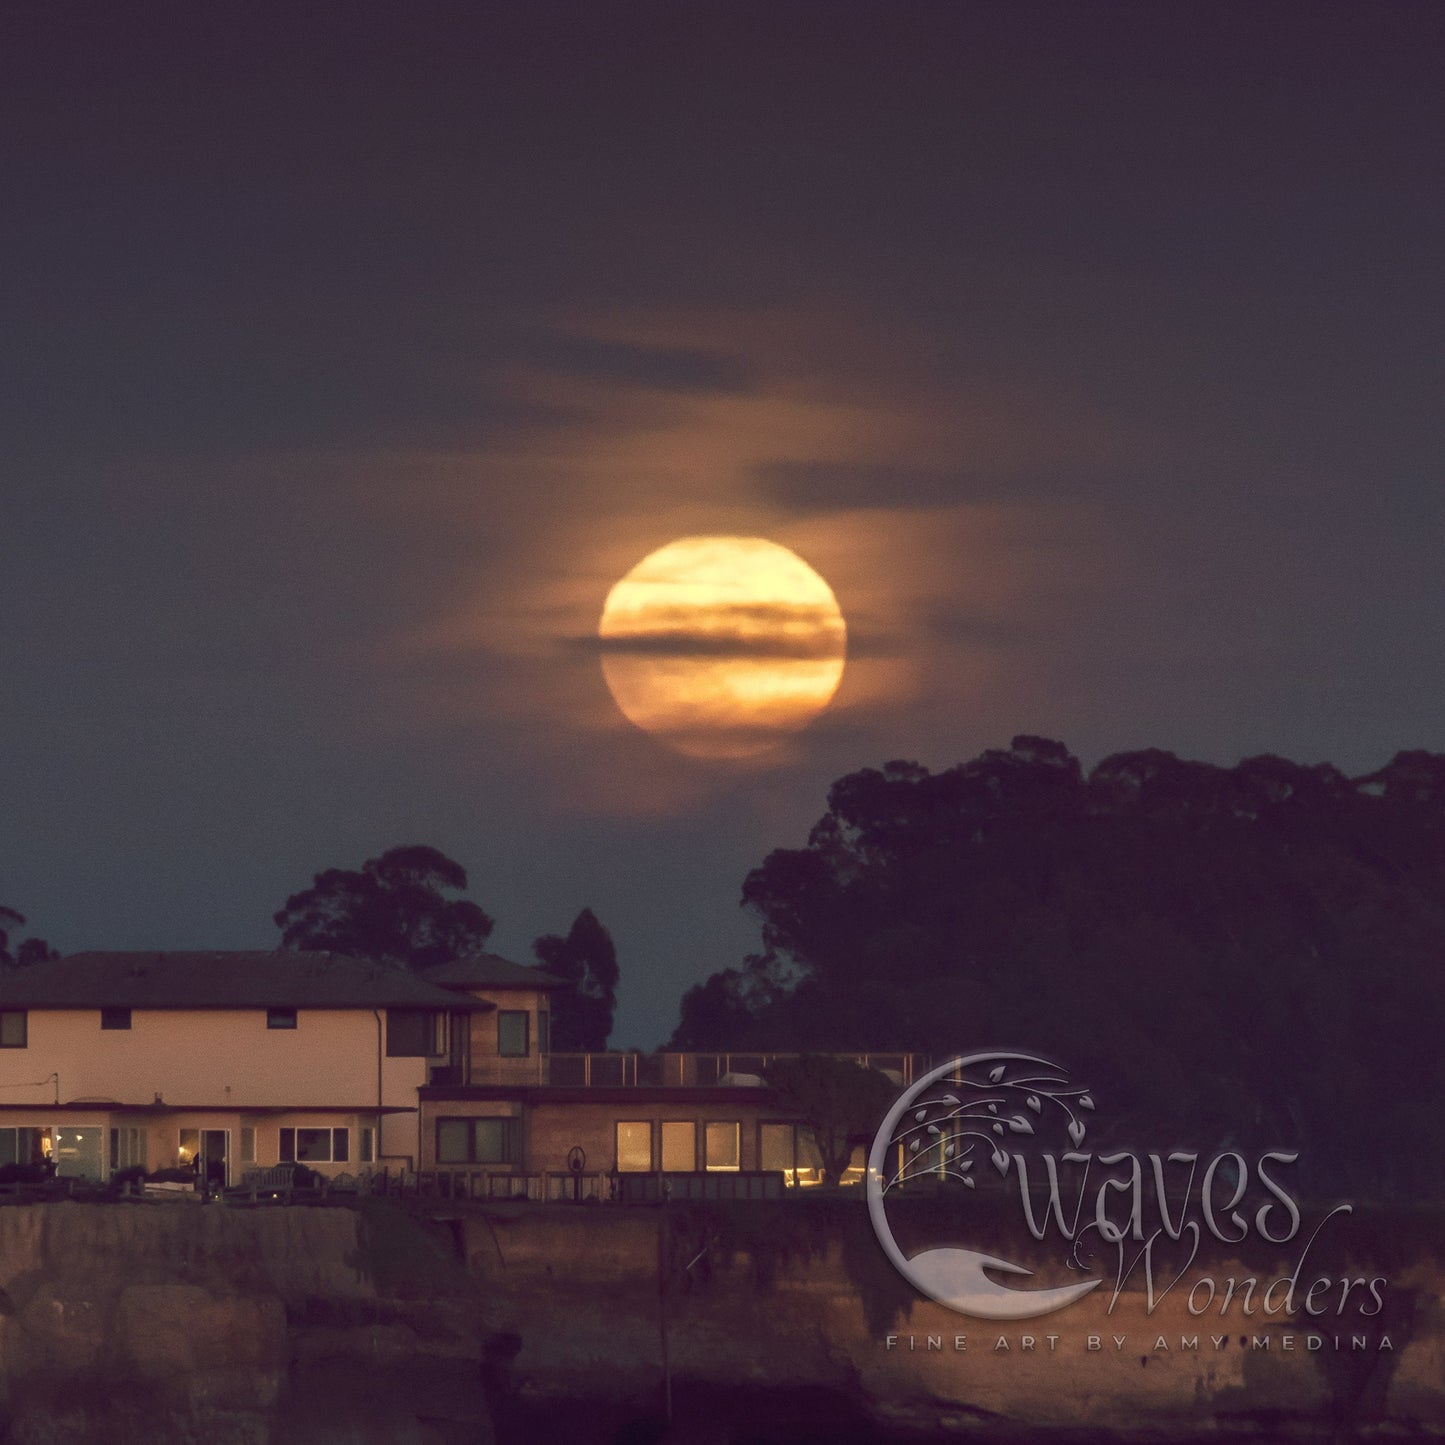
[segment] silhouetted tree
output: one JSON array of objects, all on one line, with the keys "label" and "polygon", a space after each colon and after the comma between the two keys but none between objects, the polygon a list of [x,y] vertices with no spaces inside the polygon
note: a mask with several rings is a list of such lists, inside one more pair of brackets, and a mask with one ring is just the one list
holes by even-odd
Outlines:
[{"label": "silhouetted tree", "polygon": [[26,920],[22,914],[5,906],[0,906],[0,968],[20,967],[59,958],[58,952],[50,947],[43,938],[30,937],[17,941],[12,951],[10,943],[10,931],[25,926]]},{"label": "silhouetted tree", "polygon": [[816,1143],[825,1184],[834,1185],[847,1168],[854,1148],[869,1143],[896,1095],[896,1086],[884,1075],[848,1060],[822,1055],[806,1055],[798,1058],[776,1060],[765,1072],[765,1080],[779,1109],[795,1117],[808,1131]]},{"label": "silhouetted tree", "polygon": [[533,950],[543,970],[570,985],[554,993],[551,1000],[551,1048],[558,1052],[605,1051],[612,1028],[619,972],[613,940],[589,908],[581,910],[565,938],[549,935],[536,939]]},{"label": "silhouetted tree", "polygon": [[1323,1184],[1400,1194],[1442,1180],[1439,1153],[1426,1148],[1434,1100],[1445,1091],[1445,854],[1445,757],[1403,752],[1379,772],[1352,781],[1336,769],[1261,756],[1224,769],[1153,749],[1108,757],[1087,776],[1061,743],[1027,737],[938,774],[904,761],[840,778],[805,848],[774,851],[745,881],[742,900],[761,920],[763,949],[740,968],[716,975],[685,997],[678,1042],[731,1047],[951,1051],[996,1046],[1050,1051],[1096,1085],[1103,1126],[1157,1139],[1167,1129],[1204,1147],[1228,1133],[1244,1144],[1298,1143]]},{"label": "silhouetted tree", "polygon": [[291,896],[273,920],[283,930],[282,947],[297,950],[323,950],[420,967],[482,952],[494,926],[492,918],[471,900],[444,896],[467,889],[465,868],[433,848],[415,845],[395,848],[364,863],[360,871],[332,869],[315,875],[312,887]]}]

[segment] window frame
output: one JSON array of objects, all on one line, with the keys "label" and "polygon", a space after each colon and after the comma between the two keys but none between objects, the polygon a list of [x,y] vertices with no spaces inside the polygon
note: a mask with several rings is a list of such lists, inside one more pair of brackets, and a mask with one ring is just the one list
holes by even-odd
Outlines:
[{"label": "window frame", "polygon": [[[24,1049],[28,1047],[28,1009],[0,1009],[0,1048]],[[6,1037],[10,1021],[19,1019],[19,1041]]]},{"label": "window frame", "polygon": [[298,1026],[298,1010],[293,1006],[282,1006],[280,1007],[268,1007],[266,1011],[266,1026],[268,1030],[295,1030]]},{"label": "window frame", "polygon": [[[742,1133],[740,1120],[705,1120],[704,1127],[703,1167],[706,1172],[741,1172],[741,1139]],[[733,1155],[735,1162],[729,1163],[713,1163],[712,1136],[713,1130],[729,1129],[732,1131]]]},{"label": "window frame", "polygon": [[436,1059],[448,1057],[450,1033],[447,1013],[440,1010],[421,1008],[388,1008],[386,1012],[385,1051],[387,1057]]},{"label": "window frame", "polygon": [[[349,1163],[349,1129],[344,1126],[286,1126],[279,1129],[278,1146],[278,1162],[283,1163],[298,1163],[308,1166],[321,1163]],[[299,1135],[304,1134],[324,1134],[328,1136],[328,1154],[324,1157],[313,1155],[303,1158],[299,1157],[300,1142]]]},{"label": "window frame", "polygon": [[[759,1168],[772,1173],[775,1167],[782,1167],[787,1187],[820,1185],[823,1178],[821,1155],[810,1126],[798,1120],[759,1120],[757,1141]],[[788,1162],[781,1166],[776,1166],[768,1161],[769,1151],[765,1144],[769,1130],[786,1131],[787,1140],[785,1152]]]},{"label": "window frame", "polygon": [[[697,1159],[698,1129],[696,1120],[665,1119],[661,1121],[659,1127],[659,1155],[662,1172],[698,1172]],[[690,1161],[681,1170],[668,1162],[668,1137],[669,1129],[675,1133],[683,1129],[690,1131]]]},{"label": "window frame", "polygon": [[[619,1119],[614,1121],[614,1162],[618,1173],[652,1173],[656,1171],[657,1147],[653,1120],[635,1119]],[[648,1161],[645,1167],[623,1164],[622,1130],[629,1127],[647,1129]]]},{"label": "window frame", "polygon": [[100,1011],[100,1027],[102,1031],[128,1031],[132,1029],[132,1009],[128,1007],[103,1007]]},{"label": "window frame", "polygon": [[[497,1052],[499,1058],[528,1058],[531,1053],[531,1015],[529,1010],[509,1010],[497,1010]],[[521,1049],[509,1049],[503,1047],[503,1020],[513,1021],[521,1019]]]},{"label": "window frame", "polygon": [[[464,1115],[437,1117],[434,1127],[435,1160],[438,1165],[451,1167],[480,1165],[501,1166],[520,1165],[522,1152],[521,1119],[514,1115]],[[466,1146],[459,1157],[455,1151],[443,1151],[443,1126],[464,1126],[466,1131]],[[500,1147],[495,1158],[490,1153],[479,1148],[479,1126],[498,1126],[500,1130]]]}]

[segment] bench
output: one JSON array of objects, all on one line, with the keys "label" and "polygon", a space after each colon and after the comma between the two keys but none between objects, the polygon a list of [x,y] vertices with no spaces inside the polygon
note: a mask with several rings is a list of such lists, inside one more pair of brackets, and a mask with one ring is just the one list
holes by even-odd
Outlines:
[{"label": "bench", "polygon": [[256,1168],[244,1170],[238,1192],[247,1194],[253,1204],[261,1197],[274,1198],[278,1197],[290,1202],[294,1187],[295,1165],[289,1163],[263,1168]]}]

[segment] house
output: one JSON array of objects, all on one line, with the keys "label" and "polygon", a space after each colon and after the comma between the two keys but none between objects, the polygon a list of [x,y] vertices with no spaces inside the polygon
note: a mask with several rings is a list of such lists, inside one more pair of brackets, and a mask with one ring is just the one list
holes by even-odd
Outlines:
[{"label": "house", "polygon": [[328,1175],[383,1164],[412,1168],[419,1150],[418,1094],[433,1072],[468,1056],[473,1017],[495,1009],[482,998],[436,986],[403,969],[323,952],[91,952],[0,973],[0,1163],[53,1160],[60,1175],[100,1179],[125,1166],[201,1166],[229,1181],[245,1166],[298,1161]]},{"label": "house", "polygon": [[541,1084],[545,1079],[544,1061],[550,1053],[550,993],[567,985],[543,972],[486,952],[421,969],[423,979],[466,1000],[472,1010],[466,1047],[443,1073],[434,1069],[428,1082],[437,1085],[485,1084],[499,1086]]},{"label": "house", "polygon": [[[244,1168],[296,1161],[329,1175],[379,1169],[422,1172],[465,1196],[551,1198],[633,1196],[637,1186],[670,1174],[691,1189],[747,1192],[762,1175],[797,1186],[820,1181],[819,1159],[806,1126],[778,1108],[760,1075],[777,1055],[708,1053],[552,1053],[549,998],[564,984],[544,973],[487,953],[416,971],[329,953],[279,952],[92,952],[0,973],[0,1163],[54,1161],[60,1175],[100,1180],[129,1166],[197,1168],[232,1183]],[[889,1074],[902,1086],[915,1076],[912,1054],[850,1055]]]},{"label": "house", "polygon": [[[420,1091],[420,1170],[449,1179],[456,1193],[539,1199],[611,1195],[623,1175],[738,1175],[780,1173],[788,1185],[820,1182],[820,1161],[807,1127],[778,1108],[760,1076],[777,1054],[675,1053],[552,1053],[548,1048],[548,996],[561,982],[491,954],[422,970],[426,980],[497,1010],[471,1016],[471,1057],[465,1069],[434,1075]],[[913,1081],[913,1054],[848,1055],[881,1070],[902,1086]],[[862,1160],[855,1157],[851,1180],[862,1178]]]}]

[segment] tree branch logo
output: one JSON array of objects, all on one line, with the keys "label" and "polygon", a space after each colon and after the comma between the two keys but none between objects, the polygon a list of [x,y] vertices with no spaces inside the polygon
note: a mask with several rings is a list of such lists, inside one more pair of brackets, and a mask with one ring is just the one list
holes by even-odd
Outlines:
[{"label": "tree branch logo", "polygon": [[[1301,1233],[1302,1211],[1284,1180],[1298,1154],[1273,1149],[1248,1160],[1240,1151],[1095,1152],[1085,1147],[1096,1102],[1090,1089],[1072,1082],[1066,1069],[1037,1055],[998,1051],[961,1056],[925,1074],[902,1094],[884,1118],[871,1147],[866,1189],[873,1230],[891,1263],[921,1294],[961,1314],[985,1320],[1028,1320],[1062,1309],[1112,1281],[1109,1314],[1131,1278],[1143,1284],[1148,1314],[1190,1274],[1206,1238],[1234,1247],[1254,1235],[1271,1246],[1287,1245]],[[1005,1202],[1013,1192],[1032,1240],[1060,1244],[1059,1273],[1081,1276],[1071,1282],[1024,1285],[1036,1272],[994,1252],[953,1242],[907,1254],[896,1239],[888,1211],[890,1203],[924,1185],[965,1203],[986,1178]],[[1315,1227],[1288,1273],[1265,1284],[1253,1276],[1220,1279],[1199,1272],[1184,1297],[1188,1314],[1255,1315],[1380,1314],[1385,1279],[1309,1277],[1304,1266],[1310,1249],[1331,1217],[1352,1212],[1352,1204],[1339,1204]],[[983,1212],[964,1209],[958,1218],[978,1230]]]}]

